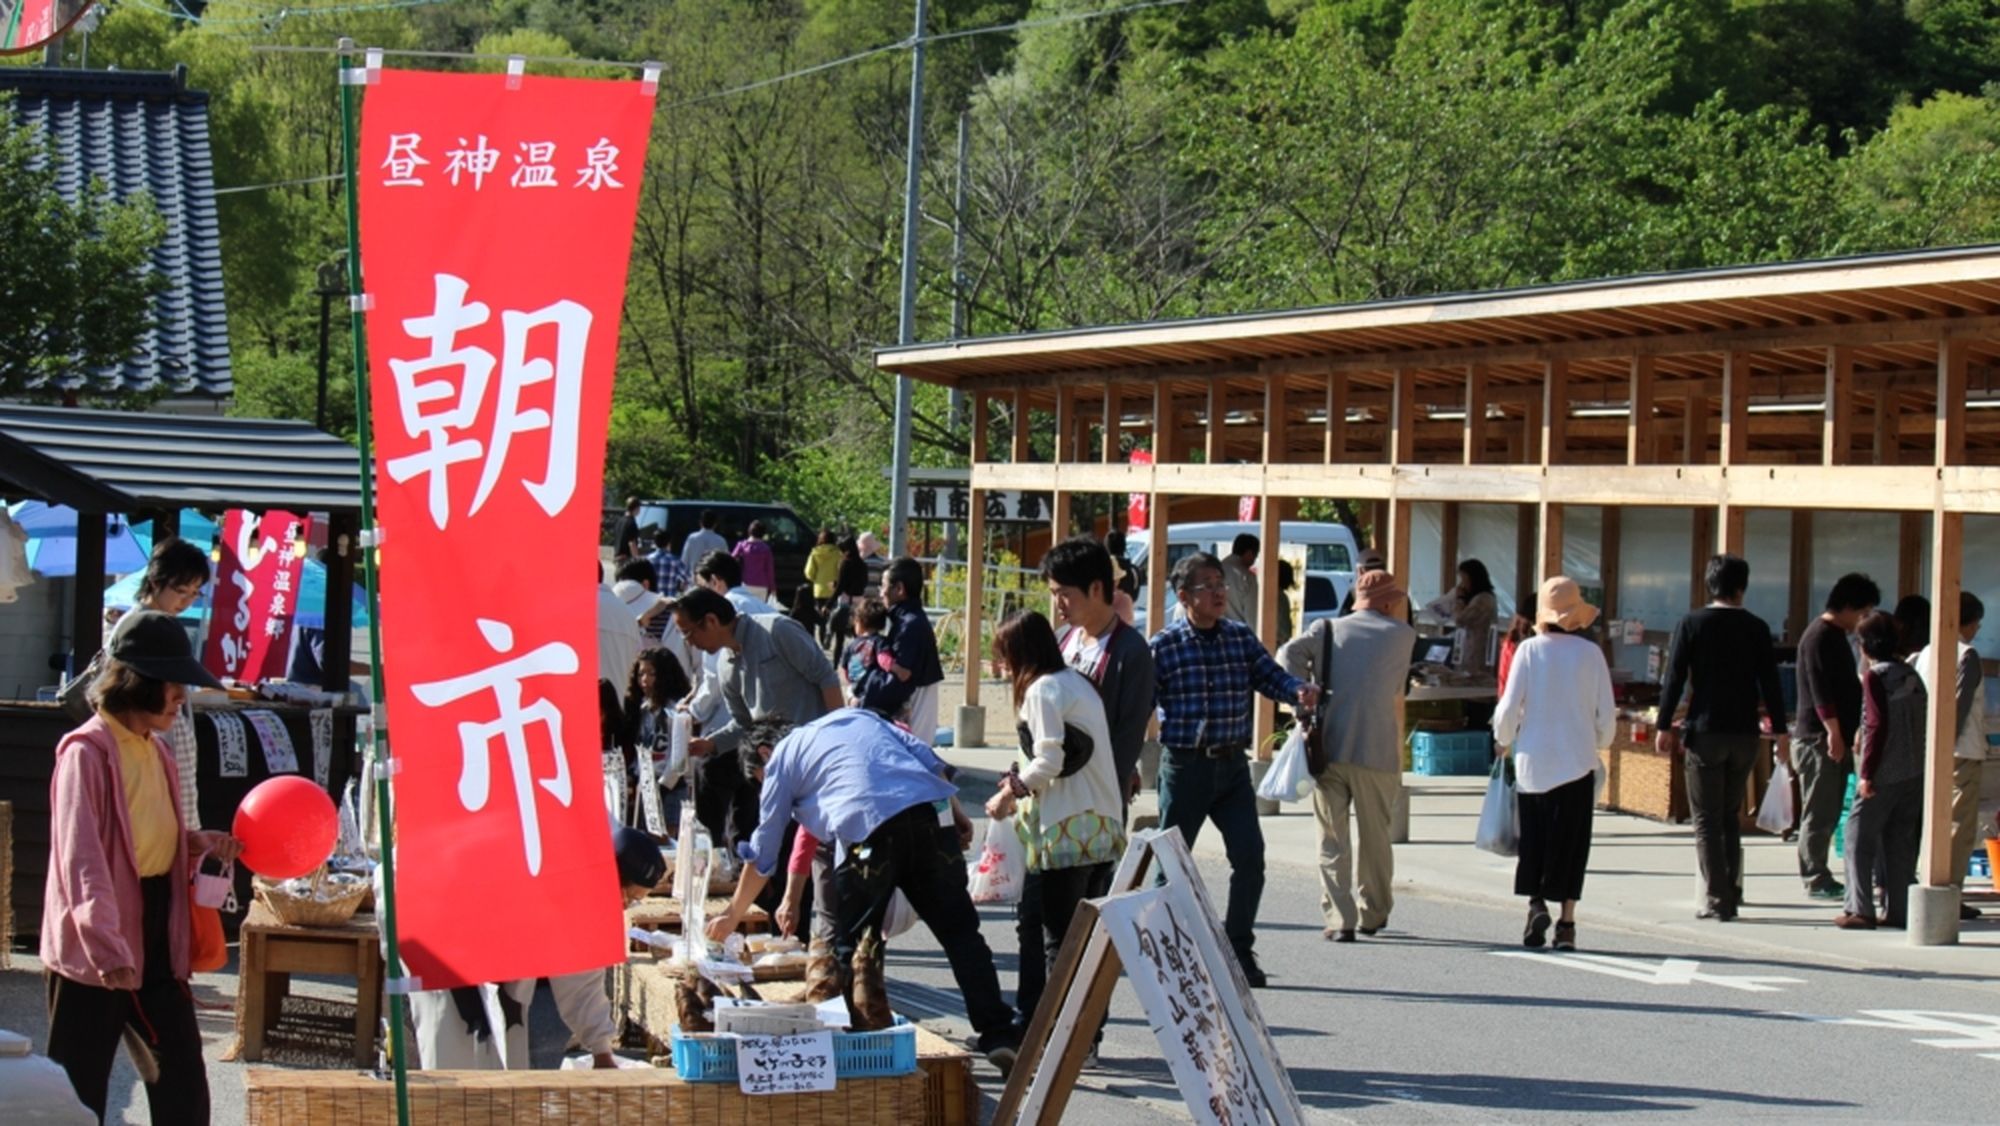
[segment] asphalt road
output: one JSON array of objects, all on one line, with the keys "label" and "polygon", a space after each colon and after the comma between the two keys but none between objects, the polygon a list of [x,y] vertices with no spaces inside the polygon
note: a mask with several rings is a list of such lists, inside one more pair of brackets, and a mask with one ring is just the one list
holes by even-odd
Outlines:
[{"label": "asphalt road", "polygon": [[[1991,1122],[2000,1068],[2000,990],[1992,979],[1861,971],[1775,952],[1732,949],[1724,933],[1709,947],[1592,925],[1587,898],[1580,912],[1578,953],[1530,952],[1519,946],[1522,916],[1494,905],[1405,896],[1382,935],[1341,946],[1321,939],[1317,879],[1304,867],[1271,866],[1258,948],[1273,984],[1256,995],[1302,1103],[1315,1120],[1377,1122],[1551,1122],[1619,1113],[1714,1120],[1807,1121]],[[1085,1073],[1064,1120],[1103,1126],[1188,1118],[1130,986],[1119,987],[1097,1071]],[[891,956],[892,994],[905,1010],[957,1009],[944,957],[920,927]],[[1007,910],[987,910],[984,930],[1010,986],[1015,942]],[[1220,899],[1226,870],[1204,863],[1212,894]],[[995,1095],[999,1079],[982,1065],[981,1083]]]}]

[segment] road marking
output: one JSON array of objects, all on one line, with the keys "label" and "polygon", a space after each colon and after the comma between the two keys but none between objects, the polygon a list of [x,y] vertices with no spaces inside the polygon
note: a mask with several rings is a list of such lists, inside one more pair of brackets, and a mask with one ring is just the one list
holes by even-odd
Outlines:
[{"label": "road marking", "polygon": [[[1883,1028],[1915,1033],[1943,1034],[1917,1037],[1914,1042],[1922,1045],[1953,1050],[1978,1050],[1984,1053],[2000,1048],[2000,1017],[1990,1015],[1920,1010],[1865,1010],[1860,1016],[1835,1022],[1851,1026]],[[2000,1060],[2000,1052],[1984,1057]]]},{"label": "road marking", "polygon": [[1747,992],[1777,992],[1784,984],[1803,984],[1803,979],[1766,975],[1737,975],[1703,971],[1698,960],[1669,958],[1654,962],[1636,958],[1569,952],[1554,955],[1524,951],[1492,951],[1497,956],[1523,959],[1598,973],[1651,985],[1690,985],[1698,983],[1715,985]]}]

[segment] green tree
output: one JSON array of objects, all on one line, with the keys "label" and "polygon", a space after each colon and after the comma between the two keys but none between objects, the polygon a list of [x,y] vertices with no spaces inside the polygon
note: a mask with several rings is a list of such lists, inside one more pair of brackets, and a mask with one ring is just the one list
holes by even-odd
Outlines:
[{"label": "green tree", "polygon": [[[0,396],[53,396],[94,369],[116,365],[127,359],[150,324],[150,302],[167,284],[151,267],[151,254],[164,234],[164,224],[150,200],[140,195],[119,203],[101,182],[93,181],[80,200],[68,201],[59,193],[55,157],[40,132],[16,121],[11,96],[0,97],[0,310]],[[85,395],[98,390],[84,384]]]}]

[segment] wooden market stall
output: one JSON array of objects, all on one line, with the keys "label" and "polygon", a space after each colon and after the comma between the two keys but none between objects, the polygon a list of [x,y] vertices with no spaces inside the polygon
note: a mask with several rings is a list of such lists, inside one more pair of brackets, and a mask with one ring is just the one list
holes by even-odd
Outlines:
[{"label": "wooden market stall", "polygon": [[[349,686],[350,630],[339,625],[351,621],[360,505],[357,455],[352,445],[299,422],[0,405],[0,494],[10,499],[34,498],[69,506],[78,513],[77,573],[62,622],[44,622],[46,637],[14,633],[9,645],[74,656],[79,668],[103,645],[105,514],[152,520],[156,537],[175,533],[182,509],[271,509],[323,513],[329,521],[322,690],[345,694]],[[260,700],[249,706],[278,720],[241,725],[252,744],[244,767],[225,778],[219,769],[215,711],[242,712],[244,704],[196,705],[201,816],[207,827],[226,827],[242,794],[270,774],[270,756],[254,753],[267,739],[286,740],[300,771],[337,794],[351,773],[355,708]],[[31,699],[0,699],[0,800],[14,803],[14,866],[10,885],[15,935],[37,935],[47,862],[49,789],[56,743],[74,725],[60,705]]]},{"label": "wooden market stall", "polygon": [[[1791,544],[1783,567],[1757,569],[1752,585],[1784,586],[1783,627],[1794,638],[1815,612],[1813,521],[1883,513],[1897,574],[1877,574],[1886,592],[1928,589],[1934,638],[1955,633],[1968,522],[2000,513],[2000,409],[2000,266],[2000,247],[1985,246],[1613,279],[1262,314],[1052,332],[891,348],[877,354],[880,368],[964,391],[972,401],[970,543],[984,544],[982,489],[1046,491],[1058,535],[1066,531],[1076,494],[1148,494],[1151,558],[1161,559],[1175,497],[1257,497],[1264,542],[1275,542],[1278,521],[1304,499],[1341,499],[1365,504],[1390,566],[1417,593],[1432,579],[1411,569],[1421,555],[1440,572],[1452,566],[1464,512],[1513,510],[1516,593],[1564,567],[1570,524],[1592,529],[1608,620],[1620,617],[1618,572],[1660,559],[1621,559],[1621,521],[1661,508],[1687,514],[1670,554],[1696,605],[1701,561],[1717,549],[1743,553],[1753,528],[1776,524]],[[1922,884],[1948,886],[1951,706],[1934,699]],[[967,636],[980,636],[980,553],[972,552]],[[1420,506],[1437,506],[1440,546],[1414,539]],[[1276,584],[1265,583],[1259,634],[1276,638]],[[1164,582],[1148,584],[1148,621],[1162,621]],[[1153,464],[1125,463],[1131,441],[1151,448]],[[968,661],[967,701],[977,705],[979,664]]]}]

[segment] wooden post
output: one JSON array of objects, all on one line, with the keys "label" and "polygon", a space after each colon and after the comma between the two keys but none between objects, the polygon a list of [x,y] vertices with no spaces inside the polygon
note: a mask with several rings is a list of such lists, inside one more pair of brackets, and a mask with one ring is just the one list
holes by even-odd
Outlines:
[{"label": "wooden post", "polygon": [[1207,429],[1205,437],[1205,462],[1210,465],[1222,464],[1226,456],[1226,444],[1224,430],[1226,410],[1226,400],[1222,378],[1209,381],[1207,393]]},{"label": "wooden post", "polygon": [[1706,397],[1696,394],[1686,396],[1683,423],[1683,465],[1698,465],[1705,464],[1707,440]]},{"label": "wooden post", "polygon": [[1408,500],[1392,499],[1387,505],[1389,512],[1389,539],[1386,551],[1386,561],[1389,571],[1406,582],[1409,574],[1413,504]]},{"label": "wooden post", "polygon": [[1726,468],[1744,464],[1747,460],[1749,433],[1750,366],[1748,355],[1731,351],[1723,354],[1719,464]]},{"label": "wooden post", "polygon": [[1543,415],[1546,392],[1545,387],[1544,398],[1535,398],[1524,401],[1521,434],[1521,463],[1547,465],[1543,452]]},{"label": "wooden post", "polygon": [[1375,500],[1370,503],[1371,515],[1370,546],[1383,553],[1386,561],[1390,546],[1390,502],[1386,500]]},{"label": "wooden post", "polygon": [[1570,398],[1568,385],[1569,375],[1566,360],[1549,360],[1545,365],[1541,426],[1540,463],[1543,467],[1564,462]]},{"label": "wooden post", "polygon": [[[1280,510],[1268,494],[1258,498],[1260,557],[1256,633],[1265,648],[1275,654],[1278,647],[1279,566]],[[1272,752],[1267,742],[1275,727],[1275,705],[1267,698],[1257,693],[1253,727],[1253,747],[1257,759],[1269,759]]]},{"label": "wooden post", "polygon": [[1166,562],[1167,552],[1170,498],[1156,488],[1149,496],[1147,537],[1148,543],[1146,601],[1146,634],[1156,634],[1166,627],[1165,609],[1168,597],[1169,568]]},{"label": "wooden post", "polygon": [[103,584],[107,555],[106,513],[77,511],[76,516],[75,564],[73,581],[71,675],[79,675],[103,646]]},{"label": "wooden post", "polygon": [[1327,427],[1324,459],[1326,464],[1344,464],[1348,458],[1347,432],[1348,390],[1349,384],[1348,375],[1336,373],[1329,375],[1326,395]]},{"label": "wooden post", "polygon": [[1607,506],[1602,509],[1600,556],[1600,569],[1604,592],[1603,616],[1608,620],[1616,620],[1619,615],[1618,587],[1622,562],[1622,506]]},{"label": "wooden post", "polygon": [[324,642],[321,663],[323,690],[346,693],[350,683],[353,631],[354,577],[360,550],[358,542],[359,514],[353,512],[331,513],[328,524],[328,549],[325,567],[325,603],[323,607]]},{"label": "wooden post", "polygon": [[1540,519],[1539,505],[1532,503],[1516,504],[1517,531],[1516,565],[1517,605],[1528,596],[1537,592],[1539,584],[1538,567],[1538,542]]},{"label": "wooden post", "polygon": [[[1952,872],[1953,821],[1950,815],[1956,741],[1956,693],[1942,689],[1929,695],[1927,762],[1921,862],[1922,883],[1933,888],[1951,886],[1962,873]],[[1932,633],[1930,684],[1943,686],[1956,684],[1956,642],[1959,626],[1958,604],[1961,586],[1964,514],[1946,511],[1939,505],[1933,509],[1934,540],[1931,577]],[[1941,413],[1959,404],[1940,404]]]},{"label": "wooden post", "polygon": [[1896,588],[1888,596],[1891,607],[1901,596],[1919,591],[1924,514],[1916,512],[1898,513],[1899,534]]},{"label": "wooden post", "polygon": [[1032,461],[1031,430],[1031,415],[1029,391],[1024,388],[1015,392],[1012,446],[1011,458],[1014,463],[1026,463]]},{"label": "wooden post", "polygon": [[1656,455],[1654,408],[1655,361],[1651,354],[1633,357],[1630,365],[1627,432],[1627,464],[1634,466],[1651,463]]},{"label": "wooden post", "polygon": [[1901,398],[1895,391],[1885,389],[1877,393],[1876,409],[1873,421],[1873,451],[1874,463],[1879,466],[1898,466],[1901,460],[1899,427]]},{"label": "wooden post", "polygon": [[1397,368],[1393,374],[1390,420],[1390,439],[1386,444],[1387,460],[1393,465],[1406,465],[1416,461],[1417,412],[1415,392],[1416,372],[1409,368]]},{"label": "wooden post", "polygon": [[1174,460],[1172,454],[1175,423],[1173,408],[1173,398],[1165,380],[1155,383],[1151,445],[1155,464],[1162,464]]},{"label": "wooden post", "polygon": [[975,393],[972,397],[972,408],[970,430],[970,448],[969,459],[971,463],[976,464],[989,461],[988,451],[989,443],[989,396],[984,393]]},{"label": "wooden post", "polygon": [[[1446,502],[1442,505],[1439,586],[1440,590],[1450,590],[1455,587],[1460,526],[1460,504],[1456,502]],[[1411,577],[1405,577],[1405,583],[1411,582]]]},{"label": "wooden post", "polygon": [[[965,624],[963,643],[965,705],[978,707],[982,668],[986,652],[983,642],[983,589],[987,556],[985,490],[974,486],[968,493],[968,516],[965,549],[967,562]],[[975,400],[975,436],[983,429],[985,408],[984,395]],[[975,464],[983,452],[984,440],[975,437]]]},{"label": "wooden post", "polygon": [[1847,465],[1852,461],[1853,427],[1853,377],[1851,348],[1837,344],[1826,349],[1822,461],[1825,466]]},{"label": "wooden post", "polygon": [[1489,402],[1489,373],[1486,365],[1476,363],[1468,366],[1465,405],[1465,423],[1463,461],[1467,466],[1485,462],[1488,427],[1486,418]]},{"label": "wooden post", "polygon": [[1792,511],[1789,551],[1789,578],[1787,612],[1783,640],[1789,644],[1795,643],[1814,616],[1810,601],[1812,564],[1813,510],[1800,508]]},{"label": "wooden post", "polygon": [[1287,458],[1286,394],[1283,377],[1274,375],[1266,380],[1263,413],[1262,460],[1265,465],[1284,462]]},{"label": "wooden post", "polygon": [[1057,388],[1054,442],[1052,446],[1052,461],[1057,467],[1057,486],[1051,498],[1051,546],[1066,537],[1071,524],[1073,497],[1069,490],[1061,487],[1061,465],[1076,460],[1074,444],[1077,419],[1077,395],[1074,385],[1065,383]]},{"label": "wooden post", "polygon": [[1937,348],[1937,373],[1935,465],[1940,468],[1966,464],[1965,404],[1967,396],[1967,342],[1961,338],[1944,338],[1939,341]]},{"label": "wooden post", "polygon": [[1690,569],[1690,609],[1698,609],[1706,604],[1705,576],[1707,563],[1717,544],[1719,509],[1700,507],[1693,510],[1693,534],[1691,538]]},{"label": "wooden post", "polygon": [[1108,465],[1115,464],[1120,460],[1123,405],[1120,386],[1116,381],[1107,381],[1105,389],[1104,425],[1101,444],[1101,462]]},{"label": "wooden post", "polygon": [[1560,503],[1543,502],[1539,505],[1537,528],[1537,585],[1551,577],[1563,574],[1564,536],[1564,509]]},{"label": "wooden post", "polygon": [[1740,556],[1744,554],[1747,535],[1746,522],[1747,510],[1740,505],[1724,504],[1718,511],[1716,552]]}]

